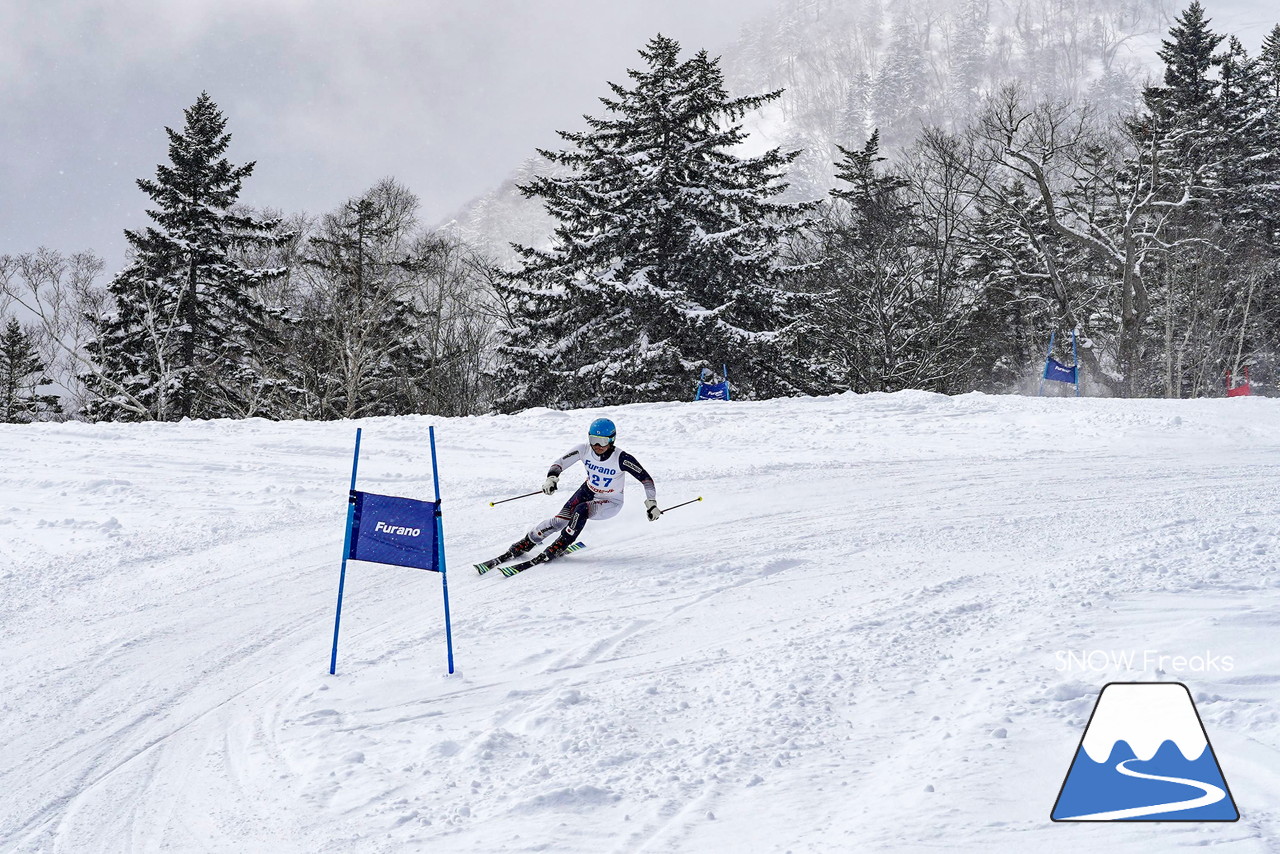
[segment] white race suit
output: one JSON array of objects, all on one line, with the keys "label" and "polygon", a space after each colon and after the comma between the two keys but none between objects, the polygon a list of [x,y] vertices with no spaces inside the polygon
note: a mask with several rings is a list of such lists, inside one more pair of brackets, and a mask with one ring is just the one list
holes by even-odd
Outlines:
[{"label": "white race suit", "polygon": [[648,499],[656,500],[656,488],[651,477],[635,458],[626,452],[612,446],[602,455],[596,454],[588,444],[579,444],[554,462],[548,472],[548,476],[559,476],[566,467],[580,461],[586,470],[587,478],[557,514],[534,527],[527,536],[535,543],[541,543],[547,535],[555,531],[562,531],[556,542],[547,548],[560,552],[575,540],[588,519],[608,519],[617,514],[623,506],[625,481],[624,474],[629,473],[643,485]]}]

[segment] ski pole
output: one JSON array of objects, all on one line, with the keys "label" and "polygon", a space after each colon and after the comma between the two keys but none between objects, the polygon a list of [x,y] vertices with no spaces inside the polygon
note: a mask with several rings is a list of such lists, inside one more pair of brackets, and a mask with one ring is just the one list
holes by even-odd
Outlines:
[{"label": "ski pole", "polygon": [[663,509],[661,512],[665,514],[671,510],[688,505],[693,503],[702,501],[703,499],[701,496],[694,499]]},{"label": "ski pole", "polygon": [[509,498],[491,502],[489,502],[489,506],[493,507],[499,504],[524,498],[543,494],[542,489],[529,493]]}]

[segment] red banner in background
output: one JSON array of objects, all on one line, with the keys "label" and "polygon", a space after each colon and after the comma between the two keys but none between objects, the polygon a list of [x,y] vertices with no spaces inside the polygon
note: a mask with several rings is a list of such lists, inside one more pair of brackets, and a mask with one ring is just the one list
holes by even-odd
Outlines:
[{"label": "red banner in background", "polygon": [[1248,375],[1248,366],[1243,369],[1243,382],[1237,386],[1233,386],[1231,370],[1226,372],[1226,397],[1251,396],[1251,390]]}]

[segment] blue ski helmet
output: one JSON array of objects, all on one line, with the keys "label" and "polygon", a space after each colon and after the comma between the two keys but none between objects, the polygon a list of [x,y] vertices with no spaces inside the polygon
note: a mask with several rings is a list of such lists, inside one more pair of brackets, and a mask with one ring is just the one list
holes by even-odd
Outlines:
[{"label": "blue ski helmet", "polygon": [[616,438],[616,428],[613,422],[606,418],[598,418],[591,423],[588,432],[588,443],[595,445],[612,445]]}]

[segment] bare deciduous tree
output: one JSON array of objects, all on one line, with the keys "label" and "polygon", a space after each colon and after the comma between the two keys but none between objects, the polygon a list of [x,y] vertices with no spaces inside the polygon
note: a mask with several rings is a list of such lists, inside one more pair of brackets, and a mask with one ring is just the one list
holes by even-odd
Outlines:
[{"label": "bare deciduous tree", "polygon": [[33,320],[37,333],[37,345],[48,368],[49,375],[63,400],[63,411],[73,415],[79,413],[87,402],[99,398],[85,385],[85,376],[96,376],[104,388],[119,396],[122,405],[144,418],[148,407],[104,375],[90,347],[98,335],[98,320],[107,308],[107,294],[97,283],[104,266],[101,258],[89,251],[67,255],[52,249],[41,248],[33,252],[0,256],[0,295],[23,310]]},{"label": "bare deciduous tree", "polygon": [[[992,98],[973,131],[982,164],[980,193],[987,203],[1004,208],[1035,250],[1066,326],[1082,330],[1089,345],[1095,343],[1089,334],[1100,321],[1114,324],[1114,347],[1109,354],[1113,375],[1092,345],[1080,351],[1089,373],[1117,394],[1136,395],[1141,387],[1146,360],[1144,334],[1152,318],[1153,305],[1144,266],[1176,245],[1205,242],[1197,237],[1170,238],[1168,224],[1174,212],[1192,207],[1206,191],[1198,172],[1169,172],[1156,143],[1128,129],[1099,124],[1088,107],[1050,102],[1027,105],[1017,87],[1007,87]],[[1080,299],[1080,289],[1101,275],[1114,298],[1108,300]],[[1010,192],[1010,177],[1028,192]]]}]

